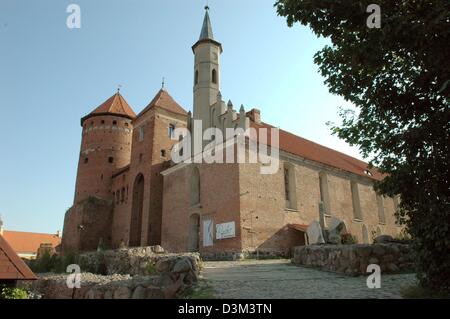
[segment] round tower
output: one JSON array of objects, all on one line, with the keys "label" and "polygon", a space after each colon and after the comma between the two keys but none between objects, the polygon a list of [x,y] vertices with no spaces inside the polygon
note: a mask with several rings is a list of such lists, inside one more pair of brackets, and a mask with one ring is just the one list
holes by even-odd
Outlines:
[{"label": "round tower", "polygon": [[81,119],[82,133],[82,138],[76,183],[74,203],[77,203],[91,196],[98,197],[104,199],[112,199],[112,194],[111,190],[113,174],[130,163],[132,135],[132,121],[136,116],[132,109],[118,91],[117,93],[110,98],[92,112]]}]

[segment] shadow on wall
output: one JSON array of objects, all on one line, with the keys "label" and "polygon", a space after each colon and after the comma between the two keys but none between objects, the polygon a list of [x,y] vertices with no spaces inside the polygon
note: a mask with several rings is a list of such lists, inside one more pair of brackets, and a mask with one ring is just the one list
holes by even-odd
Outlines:
[{"label": "shadow on wall", "polygon": [[298,230],[293,229],[286,225],[266,240],[256,248],[260,254],[265,255],[281,256],[291,258],[293,255],[293,248],[299,246],[305,245],[305,233]]}]

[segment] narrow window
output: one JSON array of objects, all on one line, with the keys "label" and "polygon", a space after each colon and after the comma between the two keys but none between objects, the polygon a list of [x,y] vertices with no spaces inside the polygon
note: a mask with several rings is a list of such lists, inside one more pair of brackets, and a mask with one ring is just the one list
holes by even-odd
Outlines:
[{"label": "narrow window", "polygon": [[113,121],[113,126],[117,126],[117,121]]},{"label": "narrow window", "polygon": [[199,76],[198,70],[196,70],[195,73],[195,85],[197,85],[198,84]]},{"label": "narrow window", "polygon": [[161,151],[161,157],[165,157],[166,156],[166,152],[163,148]]},{"label": "narrow window", "polygon": [[217,72],[214,68],[212,71],[212,83],[217,84]]},{"label": "narrow window", "polygon": [[121,193],[121,203],[124,203],[125,199],[125,188],[122,188]]},{"label": "narrow window", "polygon": [[190,181],[190,201],[191,207],[200,203],[200,175],[199,170],[196,166],[192,170],[192,175]]},{"label": "narrow window", "polygon": [[215,108],[212,108],[211,111],[211,125],[210,125],[211,127],[214,126],[216,118],[216,112]]},{"label": "narrow window", "polygon": [[117,191],[116,194],[116,204],[120,204],[120,191]]},{"label": "narrow window", "polygon": [[101,174],[101,180],[103,180],[104,176],[105,175]]},{"label": "narrow window", "polygon": [[[285,198],[286,202],[290,202],[290,193],[289,176],[289,170],[288,168],[284,168],[284,180],[285,194]],[[288,203],[287,207],[291,206]]]},{"label": "narrow window", "polygon": [[142,125],[139,129],[139,133],[138,140],[140,142],[144,140],[144,128]]},{"label": "narrow window", "polygon": [[105,122],[103,119],[101,122],[102,125],[106,123]]},{"label": "narrow window", "polygon": [[361,208],[360,203],[358,187],[357,183],[353,181],[351,181],[351,185],[352,203],[353,207],[354,219],[358,220],[362,220]]},{"label": "narrow window", "polygon": [[170,124],[168,128],[168,135],[172,140],[174,137],[175,129],[175,125],[171,124]]},{"label": "narrow window", "polygon": [[385,224],[386,222],[385,214],[383,197],[381,195],[377,194],[376,197],[378,209],[379,221],[380,224]]},{"label": "narrow window", "polygon": [[291,209],[297,209],[296,196],[296,186],[295,171],[294,167],[289,164],[287,164],[284,168],[284,184],[285,196],[286,208]]},{"label": "narrow window", "polygon": [[127,127],[130,125],[127,123],[124,124],[126,128]]},{"label": "narrow window", "polygon": [[109,163],[114,163],[114,158],[113,157],[109,157],[108,160]]},{"label": "narrow window", "polygon": [[85,158],[84,159],[84,163],[87,164],[89,160],[87,157]]},{"label": "narrow window", "polygon": [[141,152],[139,155],[139,162],[141,163],[143,159],[143,155]]}]

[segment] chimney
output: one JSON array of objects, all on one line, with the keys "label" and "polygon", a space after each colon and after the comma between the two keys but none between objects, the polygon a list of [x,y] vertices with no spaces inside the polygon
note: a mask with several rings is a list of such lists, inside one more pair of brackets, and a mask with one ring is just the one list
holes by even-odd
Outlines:
[{"label": "chimney", "polygon": [[252,110],[247,113],[247,114],[251,120],[257,124],[261,124],[261,119],[260,110],[255,108],[252,109]]}]

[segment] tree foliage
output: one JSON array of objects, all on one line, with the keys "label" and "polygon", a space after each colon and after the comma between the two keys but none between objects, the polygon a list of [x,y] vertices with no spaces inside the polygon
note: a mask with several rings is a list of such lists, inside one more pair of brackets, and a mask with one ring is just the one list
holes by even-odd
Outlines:
[{"label": "tree foliage", "polygon": [[366,10],[373,1],[335,0],[278,0],[275,5],[279,15],[286,17],[289,27],[297,22],[309,26],[316,35],[329,38],[331,43],[316,54],[314,59],[330,91],[343,97],[354,104],[358,111],[341,110],[342,124],[332,128],[335,134],[352,145],[357,145],[365,157],[371,159],[370,163],[386,174],[386,178],[374,186],[377,191],[388,196],[400,195],[401,203],[398,215],[412,236],[418,259],[418,276],[422,285],[440,291],[450,291],[450,234],[449,175],[450,108],[450,2],[446,0],[380,0],[376,2],[381,7],[381,28],[369,28],[366,23],[370,14]]}]

